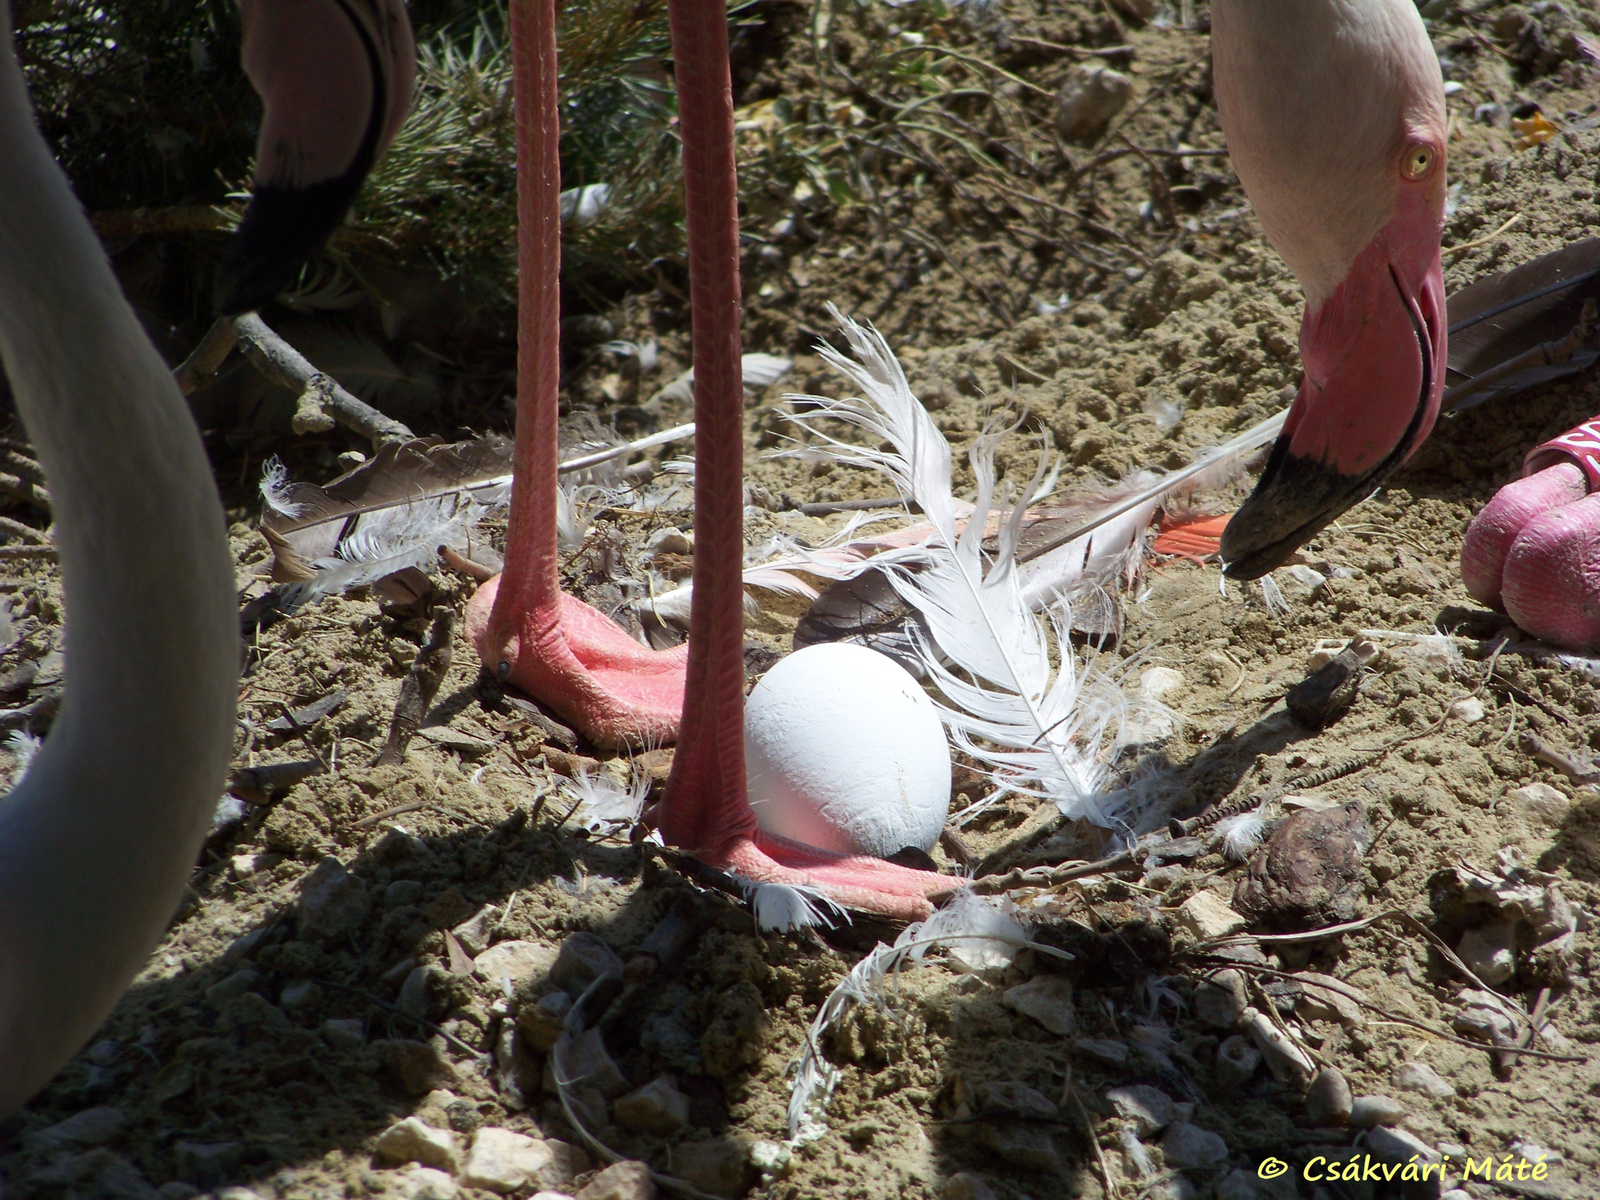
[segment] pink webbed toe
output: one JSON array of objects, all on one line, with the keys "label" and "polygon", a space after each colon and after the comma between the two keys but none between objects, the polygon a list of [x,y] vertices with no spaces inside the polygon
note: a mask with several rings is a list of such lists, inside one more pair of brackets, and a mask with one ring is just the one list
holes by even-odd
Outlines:
[{"label": "pink webbed toe", "polygon": [[1523,630],[1537,638],[1569,649],[1586,650],[1600,649],[1600,492],[1543,513],[1529,521],[1513,541],[1505,560],[1502,595],[1505,610]]},{"label": "pink webbed toe", "polygon": [[903,867],[874,858],[826,852],[758,831],[753,838],[738,836],[721,854],[700,856],[718,866],[758,882],[819,887],[843,907],[908,921],[925,919],[932,910],[930,899],[956,890],[960,881],[930,872]]},{"label": "pink webbed toe", "polygon": [[1502,487],[1470,524],[1463,543],[1460,558],[1462,577],[1469,594],[1481,603],[1498,608],[1502,603],[1503,577],[1514,542],[1531,521],[1552,510],[1581,499],[1586,494],[1586,479],[1578,465],[1565,461]]}]

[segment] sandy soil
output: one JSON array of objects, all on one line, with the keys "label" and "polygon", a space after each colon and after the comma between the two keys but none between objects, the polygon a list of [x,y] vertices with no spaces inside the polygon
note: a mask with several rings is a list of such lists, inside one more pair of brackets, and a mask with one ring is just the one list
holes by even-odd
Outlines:
[{"label": "sandy soil", "polygon": [[[252,632],[236,766],[315,759],[331,768],[295,784],[213,837],[165,942],[98,1037],[0,1137],[0,1169],[13,1196],[184,1196],[233,1186],[279,1198],[448,1194],[455,1186],[374,1153],[377,1136],[410,1113],[466,1142],[484,1126],[574,1145],[582,1140],[548,1088],[532,1010],[563,987],[548,976],[558,947],[588,932],[628,962],[669,914],[693,934],[600,1023],[620,1094],[666,1075],[689,1105],[682,1128],[650,1134],[588,1094],[590,1132],[616,1151],[720,1195],[801,1198],[1100,1196],[1245,1197],[1439,1195],[1440,1183],[1297,1182],[1305,1164],[1395,1144],[1308,1111],[1304,1084],[1260,1068],[1234,1079],[1214,977],[1230,964],[1197,942],[1193,896],[1228,902],[1248,875],[1271,882],[1264,851],[1242,865],[1202,838],[1136,866],[1012,894],[1040,941],[1076,955],[1069,965],[1034,951],[986,971],[910,971],[823,1041],[842,1074],[821,1139],[784,1149],[790,1069],[812,1017],[863,948],[760,934],[737,901],[697,889],[647,846],[577,829],[560,783],[588,757],[480,684],[475,656],[462,642],[423,730],[400,765],[371,767],[427,624],[355,592]],[[1600,663],[1545,654],[1467,598],[1454,564],[1465,524],[1537,442],[1600,410],[1600,385],[1584,375],[1451,418],[1388,485],[1304,549],[1311,575],[1279,573],[1286,609],[1192,561],[1153,561],[1128,598],[1117,656],[1176,671],[1174,731],[1123,770],[1173,817],[1268,797],[1275,815],[1320,810],[1360,844],[1352,877],[1308,917],[1252,909],[1250,933],[1397,914],[1343,934],[1237,950],[1249,1005],[1295,1027],[1314,1069],[1336,1068],[1356,1096],[1391,1096],[1399,1126],[1459,1180],[1466,1159],[1548,1155],[1546,1179],[1467,1184],[1468,1195],[1595,1196],[1600,1014],[1587,918],[1600,904],[1600,794],[1583,776],[1599,743]],[[814,350],[829,301],[880,326],[959,455],[995,405],[1032,415],[1000,455],[1024,473],[1041,429],[1066,456],[1068,486],[1105,484],[1138,467],[1167,468],[1281,407],[1297,379],[1298,288],[1262,238],[1223,157],[1166,161],[1132,152],[1093,167],[1092,204],[1058,158],[1042,160],[1028,186],[1061,208],[1009,202],[978,175],[964,192],[880,163],[875,201],[782,229],[751,219],[746,349],[794,356],[793,391],[838,393]],[[1574,35],[1600,32],[1600,3],[1472,6],[1432,27],[1452,84],[1450,247],[1523,219],[1489,245],[1446,258],[1451,288],[1593,233],[1600,221],[1595,68]],[[1053,94],[1075,59],[1038,45],[1119,46],[1136,95],[1093,148],[1061,147],[1078,166],[1116,146],[1220,148],[1203,33],[1140,25],[1101,3],[1011,4],[978,27],[904,8],[834,13],[841,60],[907,29],[1001,67],[1030,88]],[[1473,988],[1448,951],[1507,917],[1460,884],[1464,867],[1491,877],[1514,846],[1547,917],[1553,888],[1585,927],[1556,949],[1525,918],[1500,993],[1521,1010],[1548,1003],[1541,1058],[1495,1058],[1473,1025]],[[677,299],[664,291],[625,297],[608,314],[620,335],[662,344],[658,378],[631,382],[598,361],[568,376],[569,407],[637,422],[627,404],[686,366],[688,340]],[[1106,838],[1014,799],[960,829],[973,857],[1008,869],[1097,857]],[[774,497],[830,502],[884,493],[873,476],[754,457],[793,431],[775,389],[749,406],[750,479]],[[1377,647],[1350,710],[1319,732],[1293,721],[1283,699],[1323,651],[1364,633]],[[35,696],[59,669],[60,591],[52,574],[0,579],[17,625],[0,670],[38,662]],[[742,104],[815,89],[803,5],[760,8],[779,52],[746,63]],[[568,580],[603,604],[643,538],[691,513],[599,517]],[[247,492],[263,453],[227,467],[241,589],[257,592],[266,551]],[[450,938],[472,955],[491,943],[526,942],[532,967],[513,993],[455,968]],[[1533,100],[1566,131],[1541,149],[1515,151],[1504,113]],[[804,605],[784,600],[750,618],[749,639],[782,654]],[[751,519],[752,545],[779,531],[815,539],[841,521],[767,509]],[[1139,1084],[1191,1108],[1142,1118],[1113,1090]],[[1011,990],[1037,976],[1057,1002],[1046,1028]],[[270,723],[337,690],[349,695],[333,713],[276,731]],[[1331,998],[1306,971],[1344,981],[1361,999]],[[470,582],[438,573],[448,602],[464,603]],[[331,442],[298,459],[333,474]],[[78,1127],[57,1124],[90,1108],[116,1110]],[[1281,1179],[1258,1178],[1266,1158],[1291,1164]],[[1226,512],[1248,480],[1206,503]],[[954,810],[982,793],[965,777]]]}]

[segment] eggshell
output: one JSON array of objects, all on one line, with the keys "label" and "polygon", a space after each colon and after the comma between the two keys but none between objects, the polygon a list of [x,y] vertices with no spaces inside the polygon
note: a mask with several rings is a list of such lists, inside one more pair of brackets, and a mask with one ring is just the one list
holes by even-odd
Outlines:
[{"label": "eggshell", "polygon": [[910,846],[929,852],[937,841],[948,812],[951,784],[951,755],[936,708],[913,677],[891,659],[870,649],[850,644],[818,644],[803,649],[782,660],[761,679],[747,699],[745,727],[746,772],[752,806],[762,830],[822,849],[886,857]]}]

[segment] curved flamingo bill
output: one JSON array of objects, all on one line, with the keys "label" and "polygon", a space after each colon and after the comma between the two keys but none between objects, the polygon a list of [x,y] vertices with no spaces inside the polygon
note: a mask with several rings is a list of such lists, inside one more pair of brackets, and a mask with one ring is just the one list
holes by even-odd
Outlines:
[{"label": "curved flamingo bill", "polygon": [[1368,495],[1422,443],[1436,422],[1442,393],[1445,332],[1442,272],[1436,236],[1429,266],[1414,286],[1386,250],[1387,237],[1381,233],[1356,259],[1343,283],[1318,309],[1306,313],[1300,336],[1305,375],[1281,435],[1253,492],[1223,532],[1221,550],[1227,576],[1255,579],[1284,564],[1296,549]]},{"label": "curved flamingo bill", "polygon": [[303,265],[341,221],[370,170],[396,133],[409,107],[415,70],[415,39],[402,0],[241,0],[244,35],[243,64],[265,107],[257,151],[257,172],[252,198],[222,266],[218,284],[219,311],[230,315],[261,307],[292,282]]}]

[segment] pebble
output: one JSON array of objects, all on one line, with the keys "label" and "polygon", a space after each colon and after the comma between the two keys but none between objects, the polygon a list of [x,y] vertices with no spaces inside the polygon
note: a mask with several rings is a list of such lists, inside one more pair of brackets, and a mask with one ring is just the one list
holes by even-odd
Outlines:
[{"label": "pebble", "polygon": [[253,989],[264,981],[264,975],[252,969],[246,968],[233,973],[206,989],[205,996],[207,1002],[213,1009],[220,1009],[229,1001]]},{"label": "pebble", "polygon": [[1117,1115],[1132,1122],[1137,1133],[1142,1138],[1149,1137],[1167,1127],[1177,1116],[1177,1106],[1165,1093],[1147,1084],[1110,1089],[1105,1096]]},{"label": "pebble", "polygon": [[613,1106],[613,1118],[619,1126],[632,1131],[660,1135],[671,1134],[689,1123],[690,1103],[687,1097],[676,1089],[664,1075],[617,1099]]},{"label": "pebble", "polygon": [[1306,1118],[1314,1126],[1341,1126],[1350,1122],[1354,1100],[1350,1087],[1343,1074],[1333,1067],[1323,1067],[1312,1079],[1304,1099]]},{"label": "pebble", "polygon": [[429,1167],[417,1166],[401,1177],[398,1190],[400,1200],[455,1200],[459,1191],[459,1186],[451,1175],[443,1171]]},{"label": "pebble", "polygon": [[1193,1000],[1195,1016],[1203,1023],[1214,1028],[1234,1029],[1248,1004],[1244,975],[1236,969],[1228,968],[1196,982]]},{"label": "pebble", "polygon": [[458,1180],[461,1186],[495,1192],[502,1195],[534,1187],[557,1188],[570,1185],[575,1173],[568,1155],[558,1156],[550,1142],[525,1136],[499,1127],[486,1126],[478,1130]]},{"label": "pebble", "polygon": [[1218,1086],[1224,1090],[1236,1088],[1249,1080],[1261,1064],[1262,1056],[1246,1036],[1235,1035],[1222,1042],[1218,1048],[1214,1068]]},{"label": "pebble", "polygon": [[83,1110],[26,1138],[28,1144],[49,1147],[77,1146],[82,1147],[99,1146],[115,1137],[126,1122],[126,1114],[122,1109],[109,1106],[101,1106]]},{"label": "pebble", "polygon": [[245,1148],[240,1142],[203,1143],[179,1141],[174,1146],[173,1151],[176,1174],[184,1180],[202,1186],[208,1186],[220,1183],[243,1163]]},{"label": "pebble", "polygon": [[941,1200],[996,1200],[996,1194],[983,1178],[971,1172],[959,1172],[947,1178],[940,1192]]},{"label": "pebble", "polygon": [[1246,876],[1235,891],[1234,902],[1245,914],[1270,924],[1296,928],[1352,919],[1362,888],[1362,857],[1372,835],[1364,807],[1359,800],[1329,809],[1298,811],[1277,825],[1263,850],[1254,855]]},{"label": "pebble", "polygon": [[1435,1099],[1447,1099],[1455,1095],[1455,1089],[1438,1074],[1433,1067],[1424,1062],[1414,1061],[1398,1064],[1391,1073],[1391,1082],[1400,1090],[1421,1092]]},{"label": "pebble", "polygon": [[1299,990],[1295,998],[1295,1011],[1303,1019],[1315,1021],[1336,1021],[1349,1029],[1365,1026],[1366,1016],[1351,986],[1335,978],[1314,972],[1305,971],[1296,974],[1293,981]]},{"label": "pebble", "polygon": [[634,1161],[622,1161],[611,1165],[597,1174],[577,1193],[575,1200],[653,1200],[657,1192],[648,1167],[645,1163]]},{"label": "pebble", "polygon": [[524,1005],[518,1016],[517,1026],[532,1048],[542,1053],[548,1053],[554,1046],[564,1029],[564,1018],[572,1005],[572,998],[565,992],[555,992],[539,998],[534,1004]]},{"label": "pebble", "polygon": [[1397,1101],[1390,1097],[1381,1095],[1363,1095],[1354,1098],[1348,1123],[1354,1127],[1370,1129],[1374,1127],[1398,1124],[1406,1116],[1406,1109]]},{"label": "pebble", "polygon": [[673,1147],[672,1173],[705,1192],[722,1197],[741,1197],[755,1181],[755,1172],[745,1147],[730,1139],[716,1139],[708,1141],[680,1143]]},{"label": "pebble", "polygon": [[358,1049],[366,1046],[365,1025],[361,1018],[330,1018],[323,1022],[321,1028],[323,1035],[330,1045],[338,1049]]},{"label": "pebble", "polygon": [[793,1167],[793,1152],[787,1143],[764,1140],[753,1141],[748,1149],[751,1165],[760,1173],[762,1185],[766,1185],[789,1174]]},{"label": "pebble", "polygon": [[395,1164],[416,1163],[454,1173],[458,1165],[458,1160],[455,1136],[451,1131],[432,1127],[414,1115],[396,1123],[379,1135],[374,1144],[374,1153],[381,1159]]},{"label": "pebble", "polygon": [[1500,985],[1516,974],[1515,935],[1514,922],[1507,920],[1468,930],[1462,936],[1457,948],[1457,953],[1478,978],[1491,987]]},{"label": "pebble", "polygon": [[1511,791],[1502,804],[1508,806],[1511,812],[1535,825],[1552,827],[1559,826],[1570,807],[1570,802],[1564,794],[1549,784],[1535,782]]},{"label": "pebble", "polygon": [[570,1043],[563,1059],[570,1081],[575,1084],[589,1086],[610,1099],[629,1089],[627,1079],[611,1057],[604,1043],[599,1026],[586,1031]]},{"label": "pebble", "polygon": [[472,916],[452,929],[451,933],[468,955],[475,958],[488,948],[491,939],[494,917],[499,910],[493,905],[485,905]]},{"label": "pebble", "polygon": [[1124,75],[1105,66],[1080,64],[1071,68],[1059,92],[1056,115],[1056,127],[1064,138],[1081,141],[1093,138],[1126,105],[1133,94],[1133,83]]},{"label": "pebble", "polygon": [[484,950],[474,958],[474,975],[511,995],[523,982],[548,974],[555,961],[557,952],[544,944],[521,940],[512,940],[499,943]]},{"label": "pebble", "polygon": [[304,939],[308,934],[330,939],[342,937],[358,929],[370,913],[371,900],[364,882],[348,873],[338,859],[325,857],[306,877],[301,886],[297,935]]},{"label": "pebble", "polygon": [[1408,1162],[1416,1155],[1421,1163],[1438,1163],[1443,1160],[1438,1151],[1404,1129],[1379,1126],[1368,1131],[1365,1135],[1368,1147],[1374,1158],[1387,1162]]},{"label": "pebble", "polygon": [[426,1019],[435,1014],[435,982],[448,977],[448,973],[438,966],[430,965],[415,967],[406,977],[401,986],[395,1002],[396,1008],[406,1015],[419,1019]]},{"label": "pebble", "polygon": [[1057,1105],[1036,1089],[1014,1081],[995,1081],[976,1084],[972,1090],[973,1105],[979,1114],[1011,1114],[1039,1120],[1053,1120],[1059,1113]]},{"label": "pebble", "polygon": [[320,1000],[322,993],[320,987],[312,981],[302,979],[293,981],[284,986],[279,995],[279,1006],[287,1012],[296,1012],[312,1007]]},{"label": "pebble", "polygon": [[1032,1171],[1049,1172],[1061,1169],[1062,1159],[1047,1126],[1001,1121],[985,1121],[979,1126],[977,1138],[978,1142],[1005,1162]]},{"label": "pebble", "polygon": [[1075,1027],[1075,1013],[1071,980],[1058,975],[1043,975],[1008,989],[1003,994],[1002,1001],[1005,1006],[1034,1020],[1049,1032],[1062,1037],[1071,1034]]},{"label": "pebble", "polygon": [[1080,1053],[1107,1066],[1118,1068],[1125,1066],[1129,1058],[1129,1050],[1125,1043],[1111,1039],[1081,1038],[1076,1040],[1075,1047]]},{"label": "pebble", "polygon": [[226,1034],[245,1029],[287,1029],[293,1027],[293,1023],[283,1011],[258,993],[247,992],[230,1000],[220,1011],[216,1029],[219,1034]]},{"label": "pebble", "polygon": [[585,931],[579,931],[569,935],[564,941],[550,972],[551,982],[576,997],[599,976],[613,973],[620,974],[624,964],[615,951],[595,934]]},{"label": "pebble", "polygon": [[1183,1121],[1172,1123],[1159,1143],[1167,1164],[1181,1169],[1192,1169],[1214,1167],[1225,1162],[1228,1156],[1227,1142],[1218,1134]]},{"label": "pebble", "polygon": [[1243,917],[1213,892],[1202,890],[1183,902],[1177,910],[1176,921],[1179,927],[1188,931],[1198,940],[1204,941],[1224,937],[1242,930],[1248,925]]},{"label": "pebble", "polygon": [[437,1047],[429,1043],[406,1040],[393,1040],[373,1044],[378,1047],[391,1074],[403,1090],[412,1096],[422,1096],[438,1087],[448,1087],[458,1082],[458,1075],[454,1066]]}]

